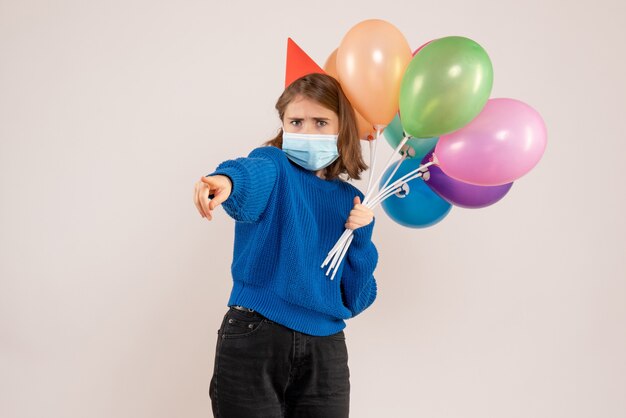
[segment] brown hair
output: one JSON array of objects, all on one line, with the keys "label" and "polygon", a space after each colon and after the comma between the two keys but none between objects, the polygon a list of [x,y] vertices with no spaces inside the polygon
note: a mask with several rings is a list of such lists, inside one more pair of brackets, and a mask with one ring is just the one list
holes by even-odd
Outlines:
[{"label": "brown hair", "polygon": [[[282,123],[287,106],[295,97],[300,95],[317,102],[326,108],[333,111],[338,117],[339,125],[338,140],[337,144],[339,156],[332,164],[325,168],[324,174],[326,179],[334,179],[345,173],[351,179],[360,179],[360,173],[368,168],[364,161],[363,161],[355,114],[338,81],[329,75],[314,73],[299,78],[287,87],[280,96],[275,106]],[[282,127],[277,136],[264,143],[282,149]]]}]

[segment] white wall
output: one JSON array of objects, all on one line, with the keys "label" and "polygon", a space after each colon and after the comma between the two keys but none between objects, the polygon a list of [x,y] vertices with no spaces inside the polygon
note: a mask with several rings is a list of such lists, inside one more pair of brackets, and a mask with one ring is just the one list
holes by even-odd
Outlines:
[{"label": "white wall", "polygon": [[[321,65],[352,25],[369,18],[384,18],[399,28],[414,48],[433,38],[462,34],[484,46],[494,65],[493,97],[512,97],[528,103],[542,114],[548,127],[548,147],[540,165],[516,183],[506,199],[491,207],[472,211],[455,208],[443,222],[426,230],[403,229],[378,210],[374,240],[380,250],[378,299],[371,308],[347,324],[352,382],[351,417],[394,416],[487,418],[626,417],[626,270],[624,98],[624,3],[617,0],[379,2],[243,2],[112,0],[107,2],[2,0],[0,8],[0,416],[10,418],[211,417],[207,388],[211,376],[216,338],[230,288],[233,221],[221,210],[212,224],[201,218],[192,202],[193,183],[223,160],[242,155],[274,134],[279,125],[273,106],[283,86],[286,39],[291,36]],[[378,151],[385,156],[392,150],[383,142]]]}]

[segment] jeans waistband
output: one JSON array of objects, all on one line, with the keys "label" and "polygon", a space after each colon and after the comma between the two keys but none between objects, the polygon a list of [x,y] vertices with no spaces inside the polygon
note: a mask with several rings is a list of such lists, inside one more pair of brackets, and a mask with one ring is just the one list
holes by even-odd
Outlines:
[{"label": "jeans waistband", "polygon": [[250,309],[240,305],[232,305],[231,307],[235,309],[247,312],[256,312],[252,309]]},{"label": "jeans waistband", "polygon": [[258,312],[252,309],[239,305],[231,305],[230,308],[241,312],[245,314],[250,317],[254,317],[265,318],[266,320],[266,317],[262,315]]}]

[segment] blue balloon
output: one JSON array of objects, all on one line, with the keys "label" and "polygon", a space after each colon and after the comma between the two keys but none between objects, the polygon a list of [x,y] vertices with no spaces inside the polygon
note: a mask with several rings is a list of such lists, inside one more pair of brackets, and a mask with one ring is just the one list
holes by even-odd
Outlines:
[{"label": "blue balloon", "polygon": [[[406,183],[402,190],[386,199],[381,204],[384,210],[390,218],[400,225],[412,228],[425,228],[433,225],[439,222],[450,212],[452,205],[440,197],[426,185],[424,181],[420,178],[416,178]],[[389,184],[419,167],[422,163],[417,159],[408,159],[403,161]],[[386,170],[380,183],[379,188],[383,186],[391,174],[397,164],[394,163]]]}]

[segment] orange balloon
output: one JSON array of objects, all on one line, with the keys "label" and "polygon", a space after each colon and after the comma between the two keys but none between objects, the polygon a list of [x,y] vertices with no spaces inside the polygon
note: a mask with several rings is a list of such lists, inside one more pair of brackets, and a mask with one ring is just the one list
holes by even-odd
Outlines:
[{"label": "orange balloon", "polygon": [[359,112],[354,109],[357,121],[357,125],[359,134],[359,138],[362,140],[368,140],[368,141],[376,139],[375,134],[376,136],[376,131],[373,124],[367,121]]},{"label": "orange balloon", "polygon": [[[357,121],[357,126],[359,134],[359,138],[362,140],[371,140],[375,139],[375,134],[376,132],[372,123],[367,121],[353,106]],[[337,70],[336,66],[336,62],[337,48],[329,56],[324,65],[324,71],[329,75],[333,77],[338,80]],[[342,88],[345,93],[345,89],[342,85]]]},{"label": "orange balloon", "polygon": [[341,42],[337,51],[336,66],[339,79],[343,88],[352,104],[366,119],[376,125],[386,126],[392,121],[399,108],[399,96],[402,77],[412,57],[412,51],[406,39],[396,27],[383,20],[373,19],[360,22],[348,31]]},{"label": "orange balloon", "polygon": [[328,57],[323,67],[324,71],[329,75],[330,75],[336,79],[338,79],[337,69],[336,62],[337,52],[337,48],[333,50],[333,51]]}]

